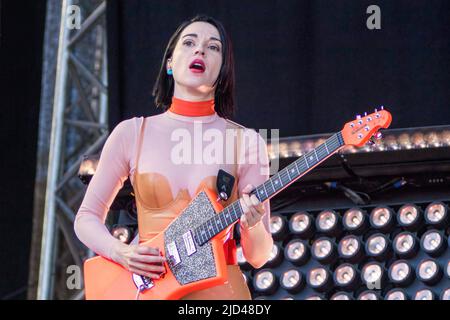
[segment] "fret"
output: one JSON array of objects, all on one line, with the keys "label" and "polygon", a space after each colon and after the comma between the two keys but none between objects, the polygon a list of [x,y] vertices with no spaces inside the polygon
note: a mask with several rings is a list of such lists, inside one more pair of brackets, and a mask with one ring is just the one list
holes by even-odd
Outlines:
[{"label": "fret", "polygon": [[309,167],[306,157],[305,159],[305,163],[308,169],[309,169]]},{"label": "fret", "polygon": [[[220,213],[219,214],[221,221],[222,227],[223,229],[228,225],[226,221],[224,214],[223,216],[223,211]],[[222,225],[222,221],[223,219],[224,223]]]},{"label": "fret", "polygon": [[[276,183],[275,184],[277,187],[277,192],[279,189],[278,190],[279,184],[280,183],[281,185],[281,178],[279,174],[274,175],[271,179],[274,179],[272,183]],[[277,178],[273,178],[276,176],[278,176]]]},{"label": "fret", "polygon": [[[310,152],[305,156],[307,156],[306,161],[308,166],[308,170],[311,166],[312,167],[315,165],[314,158],[312,154],[312,152]],[[310,160],[311,162],[311,163],[309,162]]]},{"label": "fret", "polygon": [[[239,219],[239,217],[235,209],[234,204],[234,202],[231,206],[233,210],[234,215],[235,213],[235,218],[232,220],[234,221]],[[236,201],[239,202],[239,201],[240,200]]]},{"label": "fret", "polygon": [[240,201],[237,201],[235,202],[238,207],[239,213],[239,215],[237,219],[236,220],[240,218],[243,213],[243,210],[241,206]]},{"label": "fret", "polygon": [[201,235],[202,244],[203,242],[204,244],[207,240],[206,231],[205,233],[204,226],[203,224],[202,227],[203,228],[199,228],[204,230],[202,230],[200,231],[204,233],[200,233]]},{"label": "fret", "polygon": [[208,223],[212,226],[213,234],[214,232],[213,236],[215,236],[219,231],[219,229],[216,230],[217,225],[216,225],[214,217],[210,218],[212,219],[209,219]]},{"label": "fret", "polygon": [[328,140],[326,140],[324,144],[326,149],[327,154],[330,154],[329,149],[328,150],[327,144]]},{"label": "fret", "polygon": [[198,229],[197,227],[194,231],[194,239],[197,244],[199,244],[201,241],[198,231]]},{"label": "fret", "polygon": [[299,173],[297,167],[297,161],[294,161],[294,166],[291,165],[293,164],[289,165],[293,167],[290,169],[290,170],[292,174],[298,175]]},{"label": "fret", "polygon": [[227,225],[231,224],[233,220],[231,219],[227,220],[230,216],[230,206],[229,206],[224,210],[225,214],[224,212],[224,218],[226,219]]},{"label": "fret", "polygon": [[319,153],[319,156],[321,160],[326,158],[328,154],[324,148],[324,146],[322,143],[317,149]]},{"label": "fret", "polygon": [[[219,230],[219,233],[221,229],[222,231],[224,227],[223,227],[220,217],[216,216],[213,218],[216,220],[216,224]],[[219,225],[220,222],[220,227]]]},{"label": "fret", "polygon": [[[264,184],[261,185],[256,188],[257,189],[257,193],[259,196],[259,200],[262,202],[264,199],[265,201],[264,196]],[[265,196],[267,199],[267,194]]]},{"label": "fret", "polygon": [[202,241],[203,243],[207,241],[208,237],[206,228],[205,224],[202,224],[200,227],[201,230],[200,230],[202,237]]},{"label": "fret", "polygon": [[274,194],[276,190],[273,183],[272,178],[269,179],[269,180],[271,184],[272,188],[274,192]]},{"label": "fret", "polygon": [[258,201],[262,202],[263,196],[259,194],[258,190],[256,187],[251,193],[251,195],[255,195],[258,200]]},{"label": "fret", "polygon": [[267,181],[271,183],[269,185],[272,189],[272,193],[273,195],[276,191],[276,190],[273,184],[273,180],[271,178]]},{"label": "fret", "polygon": [[267,199],[269,197],[265,184],[266,183],[265,181],[262,185],[265,191],[265,192]]},{"label": "fret", "polygon": [[288,176],[290,181],[291,179],[292,181],[291,175],[290,177],[289,171],[290,171],[289,167],[290,166],[286,167]]},{"label": "fret", "polygon": [[317,162],[319,162],[319,160],[316,149],[313,149],[314,153],[316,157]]},{"label": "fret", "polygon": [[333,143],[334,145],[334,149],[337,149],[338,148],[340,143],[337,135],[336,134],[332,136]]},{"label": "fret", "polygon": [[206,228],[208,235],[208,240],[212,238],[213,236],[214,238],[214,233],[213,226],[210,222],[210,220],[209,220],[204,224],[206,224]]},{"label": "fret", "polygon": [[[291,180],[289,176],[288,171],[285,169],[283,169],[280,174],[283,185],[284,186],[291,182]],[[286,181],[284,180],[287,179]]]},{"label": "fret", "polygon": [[[301,158],[297,159],[297,160],[293,162],[293,165],[295,169],[296,176],[299,176],[301,171],[300,172],[299,163]],[[292,173],[292,170],[291,171]]]}]

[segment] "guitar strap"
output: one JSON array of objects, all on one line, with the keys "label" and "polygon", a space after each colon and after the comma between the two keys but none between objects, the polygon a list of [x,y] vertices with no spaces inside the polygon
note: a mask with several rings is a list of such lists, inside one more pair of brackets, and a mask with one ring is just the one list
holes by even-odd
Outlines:
[{"label": "guitar strap", "polygon": [[[239,198],[239,192],[238,188],[239,178],[239,163],[241,160],[242,132],[244,128],[240,125],[230,120],[226,120],[226,130],[234,130],[236,134],[233,137],[234,152],[233,175],[235,178],[235,183],[232,191],[232,195],[225,205],[229,205],[230,204]],[[227,265],[233,265],[237,264],[236,249],[236,242],[234,238],[234,224],[230,230],[230,231],[225,239],[224,246],[224,250],[226,255]]]}]

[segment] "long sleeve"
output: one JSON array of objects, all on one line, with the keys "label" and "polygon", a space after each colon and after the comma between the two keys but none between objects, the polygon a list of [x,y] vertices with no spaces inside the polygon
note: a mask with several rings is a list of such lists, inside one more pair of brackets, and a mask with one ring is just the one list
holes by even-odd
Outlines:
[{"label": "long sleeve", "polygon": [[111,235],[104,223],[110,207],[118,192],[122,187],[129,174],[130,168],[130,157],[133,153],[135,134],[135,123],[134,118],[120,122],[114,129],[109,136],[102,150],[97,169],[89,184],[83,200],[77,213],[74,225],[75,232],[80,241],[96,253],[106,258],[111,259],[112,248],[120,241]]},{"label": "long sleeve", "polygon": [[[269,176],[269,162],[266,143],[262,137],[255,131],[250,129],[245,131],[243,140],[244,152],[240,158],[238,187],[240,198],[242,195],[242,191],[249,183],[256,187],[266,181]],[[270,231],[270,206],[269,199],[263,202],[265,213],[262,219],[262,223],[259,223],[252,228],[248,230],[241,228],[241,244],[244,255],[246,259],[253,267],[258,268],[265,264],[270,256],[273,244],[273,240]]]}]

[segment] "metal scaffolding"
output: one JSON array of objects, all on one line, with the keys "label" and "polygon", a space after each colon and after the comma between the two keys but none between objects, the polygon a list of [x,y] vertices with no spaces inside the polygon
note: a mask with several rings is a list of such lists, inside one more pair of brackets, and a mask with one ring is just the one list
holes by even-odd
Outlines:
[{"label": "metal scaffolding", "polygon": [[[42,193],[42,197],[36,197],[35,212],[33,241],[35,262],[30,262],[37,285],[35,299],[82,299],[85,295],[83,289],[67,287],[68,267],[77,265],[82,273],[82,264],[85,259],[92,256],[92,252],[79,242],[73,231],[73,222],[86,190],[77,175],[83,155],[99,153],[109,133],[107,115],[108,105],[106,15],[106,0],[64,0],[61,5],[56,5],[54,0],[48,0],[47,15],[58,6],[60,10],[59,29],[58,34],[47,34],[47,28],[55,30],[55,20],[46,19],[46,38],[43,50],[51,50],[51,38],[58,37],[57,52],[56,72],[53,86],[48,86],[46,90],[54,90],[53,101],[47,109],[41,99],[41,111],[52,115],[47,117],[40,115],[40,135],[45,135],[44,127],[51,131],[46,143],[39,145],[38,158],[38,172],[46,171],[46,176],[36,183],[36,194]],[[80,13],[81,27],[72,29],[69,21],[76,12]],[[44,73],[55,73],[55,69],[51,70],[52,64],[44,61],[43,84],[46,78]],[[44,52],[46,59],[50,56]],[[41,213],[36,212],[41,208]],[[33,298],[32,294],[27,296]]]}]

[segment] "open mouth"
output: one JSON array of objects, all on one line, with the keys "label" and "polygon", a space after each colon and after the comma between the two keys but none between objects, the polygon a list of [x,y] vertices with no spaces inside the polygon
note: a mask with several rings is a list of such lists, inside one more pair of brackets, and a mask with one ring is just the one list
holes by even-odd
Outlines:
[{"label": "open mouth", "polygon": [[204,72],[206,68],[204,62],[202,60],[198,59],[196,59],[190,64],[189,69],[194,72],[198,73],[202,73]]}]

